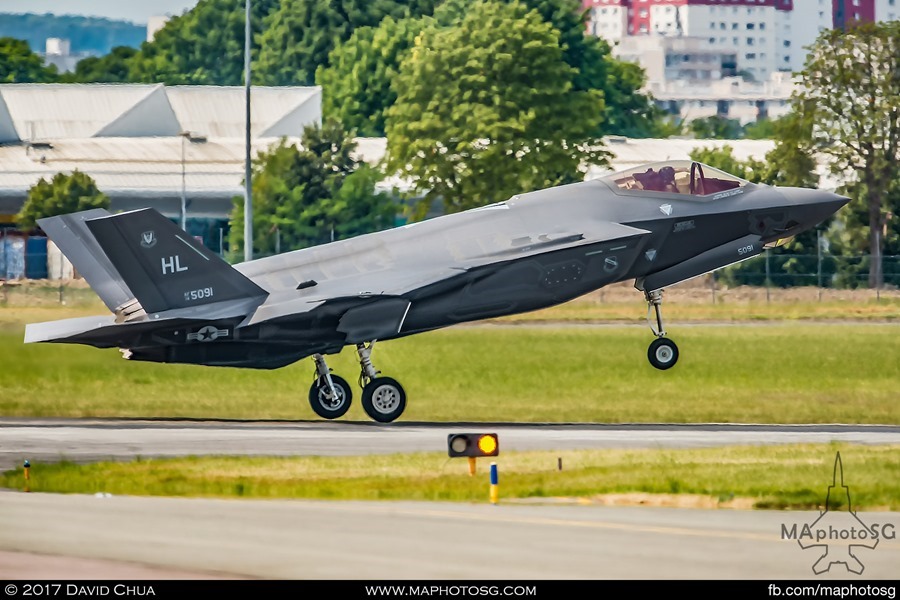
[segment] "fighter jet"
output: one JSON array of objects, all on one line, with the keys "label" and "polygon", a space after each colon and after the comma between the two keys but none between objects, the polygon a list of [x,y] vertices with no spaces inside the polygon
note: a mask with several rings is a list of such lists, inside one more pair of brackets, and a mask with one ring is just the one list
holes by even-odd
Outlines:
[{"label": "fighter jet", "polygon": [[673,368],[680,354],[675,343],[666,336],[661,309],[664,288],[754,256],[824,221],[849,201],[829,191],[757,185],[695,161],[653,163],[592,180],[515,195],[504,201],[371,234],[231,265],[152,208],[114,214],[98,209],[38,220],[41,228],[59,246],[113,314],[27,325],[24,342],[74,343],[121,350],[125,358],[139,361],[272,369],[312,356],[316,372],[308,396],[312,408],[318,416],[331,420],[346,414],[354,394],[350,385],[327,366],[326,357],[354,345],[359,358],[362,408],[376,422],[390,423],[402,415],[408,398],[400,383],[377,370],[371,357],[376,343],[472,321],[531,311],[563,303],[612,283],[628,280],[645,296],[653,339],[647,354],[653,368]]}]

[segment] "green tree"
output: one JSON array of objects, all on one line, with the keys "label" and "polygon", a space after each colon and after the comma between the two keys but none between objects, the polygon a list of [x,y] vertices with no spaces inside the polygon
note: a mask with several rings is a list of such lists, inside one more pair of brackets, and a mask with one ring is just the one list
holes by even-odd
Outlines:
[{"label": "green tree", "polygon": [[735,119],[730,119],[716,115],[708,117],[700,118],[692,120],[689,125],[694,137],[698,139],[739,139],[742,135],[742,128],[739,121]]},{"label": "green tree", "polygon": [[123,46],[113,48],[109,54],[99,57],[89,57],[79,61],[74,72],[61,75],[61,80],[65,82],[88,83],[98,82],[109,83],[118,83],[130,81],[130,63],[138,51],[134,48]]},{"label": "green tree", "polygon": [[[607,41],[600,37],[585,34],[587,15],[580,0],[519,0],[528,8],[536,11],[559,32],[558,41],[566,64],[575,69],[572,81],[574,92],[597,90],[603,93],[602,119],[597,124],[597,133],[623,135],[634,137],[647,137],[670,131],[665,122],[665,115],[655,107],[651,96],[641,91],[646,81],[645,73],[638,64],[615,59]],[[435,10],[435,18],[440,25],[447,26],[457,23],[471,11],[471,6],[478,0],[447,0]],[[499,0],[511,3],[517,0]]]},{"label": "green tree", "polygon": [[[321,126],[315,125],[304,128],[300,149],[284,140],[258,156],[254,161],[252,182],[253,204],[253,243],[255,255],[268,255],[276,252],[302,248],[349,237],[393,226],[396,208],[391,197],[375,190],[380,174],[352,157],[357,145],[337,121],[328,121]],[[234,252],[243,247],[243,197],[235,197],[230,229],[230,245]]]},{"label": "green tree", "polygon": [[348,39],[356,28],[377,26],[387,15],[397,19],[430,15],[437,0],[420,0],[412,2],[404,2],[397,0],[282,0],[278,9],[272,12],[267,19],[260,40],[261,49],[254,77],[255,82],[267,85],[313,85],[317,68],[329,66],[329,54],[335,46]]},{"label": "green tree", "polygon": [[385,135],[385,110],[394,103],[397,94],[390,86],[397,73],[402,56],[413,44],[416,37],[429,23],[431,19],[425,18],[396,20],[388,16],[376,27],[361,27],[355,30],[349,39],[331,52],[328,67],[319,66],[316,75],[316,83],[323,88],[322,110],[324,116],[340,119],[346,128],[357,130],[359,135],[367,137],[380,137]]},{"label": "green tree", "polygon": [[55,81],[57,77],[57,72],[55,66],[44,66],[42,58],[32,51],[26,41],[9,37],[2,37],[0,41],[0,83],[43,83]]},{"label": "green tree", "polygon": [[[880,286],[883,282],[879,266],[883,247],[883,233],[887,213],[899,213],[900,205],[891,205],[891,188],[900,175],[900,50],[900,21],[882,23],[867,23],[845,30],[824,30],[810,48],[793,102],[794,110],[804,115],[812,124],[814,148],[828,158],[832,171],[837,174],[855,173],[857,180],[851,189],[855,194],[853,202],[864,204],[868,218],[868,247],[872,262],[868,282],[870,287]],[[842,215],[852,213],[855,207],[847,211],[840,211]]]},{"label": "green tree", "polygon": [[37,226],[36,221],[42,218],[66,214],[96,208],[110,208],[110,199],[98,189],[93,179],[83,172],[76,170],[70,174],[58,173],[49,181],[42,178],[29,189],[25,204],[15,218],[19,229],[26,231],[32,230]]},{"label": "green tree", "polygon": [[399,98],[387,112],[388,169],[412,179],[424,197],[418,213],[439,197],[449,213],[508,198],[513,194],[582,179],[586,166],[605,163],[606,154],[596,133],[603,113],[602,93],[596,90],[580,91],[573,90],[574,69],[564,63],[557,30],[522,4],[478,0],[457,27],[425,30],[402,62],[394,84]]},{"label": "green tree", "polygon": [[[201,0],[193,9],[171,19],[156,34],[153,41],[143,43],[139,53],[129,61],[129,79],[135,82],[164,83],[172,85],[181,84],[238,85],[243,83],[245,29],[245,4],[243,0]],[[257,42],[266,16],[278,6],[278,0],[254,0],[251,5],[251,22],[253,33],[252,56],[258,52],[259,46]]]}]

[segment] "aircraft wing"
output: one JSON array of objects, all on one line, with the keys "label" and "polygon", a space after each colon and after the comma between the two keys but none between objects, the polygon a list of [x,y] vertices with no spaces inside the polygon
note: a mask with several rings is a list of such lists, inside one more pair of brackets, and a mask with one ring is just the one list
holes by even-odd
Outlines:
[{"label": "aircraft wing", "polygon": [[469,262],[474,262],[480,264],[487,264],[574,247],[646,235],[650,231],[610,221],[604,221],[582,228],[580,232],[556,232],[552,233],[538,232],[527,233],[512,237],[508,248],[502,249],[472,257]]},{"label": "aircraft wing", "polygon": [[[317,276],[294,290],[273,294],[242,323],[242,327],[313,311],[325,305],[333,305],[344,326],[350,328],[349,323],[358,323],[354,330],[362,328],[362,321],[381,322],[386,329],[400,326],[410,303],[407,297],[424,288],[459,277],[474,269],[489,269],[493,265],[499,266],[526,257],[581,246],[647,235],[649,231],[612,222],[595,223],[579,232],[525,232],[508,235],[491,234],[490,243],[469,244],[464,253],[457,252],[437,269],[434,261],[413,259],[404,264],[384,262],[378,268],[331,278]],[[381,337],[367,330],[368,339]]]}]

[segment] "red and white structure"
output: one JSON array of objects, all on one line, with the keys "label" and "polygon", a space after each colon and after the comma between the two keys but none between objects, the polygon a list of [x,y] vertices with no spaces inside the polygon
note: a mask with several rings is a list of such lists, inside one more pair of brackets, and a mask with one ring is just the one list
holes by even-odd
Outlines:
[{"label": "red and white structure", "polygon": [[696,37],[707,41],[710,47],[735,53],[739,70],[750,74],[757,80],[766,80],[775,72],[801,70],[805,59],[805,47],[812,43],[823,29],[848,27],[855,22],[886,21],[900,19],[900,0],[583,0],[584,9],[589,10],[588,33],[603,37],[614,43],[631,36],[655,35]]}]

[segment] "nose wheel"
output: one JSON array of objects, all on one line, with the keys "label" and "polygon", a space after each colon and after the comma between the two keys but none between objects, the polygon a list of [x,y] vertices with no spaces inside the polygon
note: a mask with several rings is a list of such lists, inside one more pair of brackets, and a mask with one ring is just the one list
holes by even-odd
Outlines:
[{"label": "nose wheel", "polygon": [[[648,359],[652,366],[661,370],[669,369],[677,363],[679,352],[676,344],[666,337],[661,313],[662,295],[662,290],[655,290],[650,292],[645,292],[645,297],[648,303],[648,323],[653,333],[657,338],[650,345],[648,351]],[[655,313],[655,324],[651,317],[651,311]]]},{"label": "nose wheel", "polygon": [[648,351],[648,358],[652,366],[661,370],[665,370],[674,366],[678,359],[679,354],[677,346],[673,341],[667,338],[658,338],[650,344]]}]

